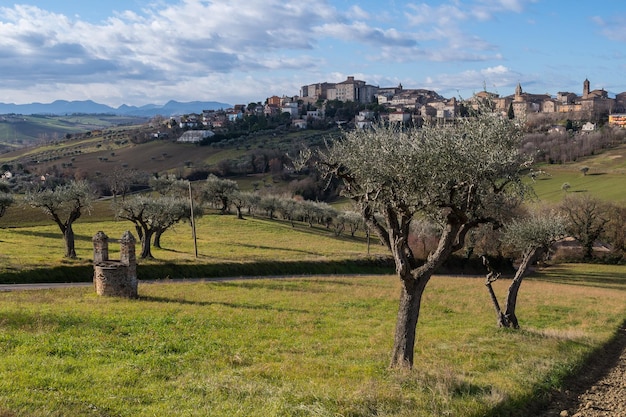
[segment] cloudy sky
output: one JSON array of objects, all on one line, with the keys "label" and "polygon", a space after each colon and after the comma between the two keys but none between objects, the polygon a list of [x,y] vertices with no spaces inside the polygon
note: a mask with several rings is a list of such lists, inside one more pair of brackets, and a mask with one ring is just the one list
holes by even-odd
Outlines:
[{"label": "cloudy sky", "polygon": [[502,95],[512,94],[518,81],[527,92],[555,94],[561,90],[581,94],[584,78],[590,79],[592,89],[604,88],[611,94],[626,91],[626,1],[620,0],[575,1],[571,0],[388,0],[326,0],[304,1],[274,0],[115,0],[96,1],[72,0],[0,0],[0,102],[17,104],[63,100],[92,100],[112,106],[162,104],[171,99],[182,101],[211,100],[233,104],[263,101],[271,95],[298,95],[300,86],[318,82],[340,82],[350,75],[374,85],[432,89],[447,97],[468,97],[484,88]]}]

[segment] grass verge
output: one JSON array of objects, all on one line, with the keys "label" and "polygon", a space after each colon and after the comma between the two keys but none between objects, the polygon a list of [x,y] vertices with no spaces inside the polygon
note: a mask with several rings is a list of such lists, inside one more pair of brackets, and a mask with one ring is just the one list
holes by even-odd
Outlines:
[{"label": "grass verge", "polygon": [[[387,369],[400,284],[391,276],[370,276],[354,278],[270,279],[180,284],[140,284],[140,300],[97,297],[90,288],[0,293],[0,408],[7,415],[52,416],[150,416],[154,415],[217,416],[447,416],[524,415],[522,411],[577,370],[588,355],[609,340],[626,316],[626,291],[532,280],[523,284],[517,309],[523,330],[515,331],[497,328],[487,292],[479,279],[436,276],[426,290],[418,331],[414,370],[403,373]],[[508,281],[496,282],[496,292],[504,293]],[[567,271],[576,275],[576,265]]]}]

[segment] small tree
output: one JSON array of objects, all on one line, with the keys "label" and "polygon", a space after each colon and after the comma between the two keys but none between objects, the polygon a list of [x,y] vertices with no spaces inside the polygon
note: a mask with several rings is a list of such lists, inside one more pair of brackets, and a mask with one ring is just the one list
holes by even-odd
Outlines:
[{"label": "small tree", "polygon": [[33,207],[39,208],[57,224],[63,236],[65,244],[65,257],[70,258],[76,258],[73,226],[74,222],[80,218],[84,210],[89,210],[94,198],[94,194],[89,184],[84,181],[72,181],[64,185],[60,185],[52,189],[41,189],[27,192],[25,198],[25,203]]},{"label": "small tree", "polygon": [[137,232],[141,241],[141,258],[153,258],[151,251],[151,243],[154,235],[154,246],[160,248],[160,241],[161,235],[175,224],[185,219],[189,219],[191,214],[189,200],[170,196],[151,197],[145,196],[138,196],[134,198],[127,199],[120,204],[117,210],[117,217],[123,219],[133,222]]},{"label": "small tree", "polygon": [[14,202],[15,201],[13,195],[7,192],[0,191],[0,217],[4,216],[7,210]]},{"label": "small tree", "polygon": [[609,210],[607,205],[598,199],[587,195],[581,197],[575,196],[569,196],[564,199],[561,205],[561,210],[566,216],[568,220],[568,232],[572,236],[582,245],[584,258],[588,260],[593,257],[593,245],[598,240],[605,230],[605,227],[609,221]]},{"label": "small tree", "polygon": [[280,198],[273,195],[267,195],[261,197],[258,203],[258,207],[266,212],[266,214],[270,219],[274,219],[276,212],[280,206]]},{"label": "small tree", "polygon": [[351,237],[354,237],[356,232],[361,228],[365,229],[364,221],[362,217],[356,212],[352,211],[344,212],[344,220],[349,227]]},{"label": "small tree", "polygon": [[[522,135],[516,126],[507,119],[488,113],[481,113],[445,126],[425,126],[419,129],[405,128],[392,124],[375,126],[371,129],[350,131],[320,154],[320,166],[343,181],[345,195],[355,201],[369,227],[377,232],[381,240],[393,255],[397,274],[402,284],[391,363],[391,367],[412,367],[416,332],[423,293],[432,275],[450,255],[463,247],[467,233],[480,224],[498,221],[500,213],[519,203],[522,189],[521,172],[528,164],[518,151]],[[416,258],[409,244],[410,223],[418,216],[435,218],[443,226],[437,247],[423,262]]]},{"label": "small tree", "polygon": [[583,166],[580,170],[583,174],[585,177],[588,173],[590,168],[587,166]]},{"label": "small tree", "polygon": [[244,219],[243,214],[243,209],[249,202],[248,193],[237,190],[231,194],[230,199],[231,204],[235,207],[238,219]]},{"label": "small tree", "polygon": [[292,198],[288,197],[284,197],[279,200],[279,204],[277,209],[282,219],[289,221],[292,227],[296,227],[294,222],[295,218],[298,208],[298,202]]},{"label": "small tree", "polygon": [[553,212],[549,213],[542,213],[536,212],[525,218],[515,219],[505,226],[503,237],[504,242],[521,255],[521,262],[508,289],[505,311],[502,312],[491,284],[499,278],[500,274],[491,269],[487,259],[483,255],[483,262],[488,269],[488,273],[485,285],[487,286],[489,292],[496,311],[498,326],[519,328],[518,320],[516,314],[517,297],[523,279],[528,273],[531,266],[547,252],[553,243],[565,236],[566,230],[566,221],[564,217]]},{"label": "small tree", "polygon": [[225,179],[221,179],[214,175],[210,175],[205,182],[203,190],[203,198],[207,201],[218,203],[221,214],[226,214],[228,211],[230,203],[230,198],[233,192],[240,190],[239,189],[237,182],[232,180]]}]

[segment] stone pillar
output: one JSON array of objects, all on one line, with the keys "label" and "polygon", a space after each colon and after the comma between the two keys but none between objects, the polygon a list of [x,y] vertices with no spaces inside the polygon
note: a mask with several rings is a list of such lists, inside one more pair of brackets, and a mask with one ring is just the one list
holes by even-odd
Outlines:
[{"label": "stone pillar", "polygon": [[104,232],[100,231],[92,238],[94,248],[93,263],[96,264],[101,262],[108,261],[109,257],[108,248],[108,236]]},{"label": "stone pillar", "polygon": [[136,240],[130,231],[125,231],[120,240],[120,261],[122,264],[127,266],[127,279],[130,293],[129,297],[138,297],[138,283],[136,269]]}]

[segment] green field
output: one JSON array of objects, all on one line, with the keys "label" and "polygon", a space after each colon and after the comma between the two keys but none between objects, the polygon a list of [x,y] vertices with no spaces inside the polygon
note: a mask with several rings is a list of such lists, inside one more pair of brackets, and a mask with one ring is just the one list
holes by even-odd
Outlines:
[{"label": "green field", "polygon": [[[532,183],[534,189],[540,201],[553,202],[559,202],[568,194],[588,194],[607,201],[626,202],[626,144],[617,148],[608,150],[601,154],[590,157],[584,158],[574,163],[560,165],[556,164],[543,164],[537,167],[548,174],[539,176],[536,181]],[[562,188],[563,183],[569,183],[571,187],[566,193]],[[581,170],[584,166],[589,168],[587,175],[583,175]]]},{"label": "green field", "polygon": [[[546,400],[548,391],[557,389],[626,324],[626,266],[563,264],[543,269],[528,278],[521,287],[517,311],[522,330],[499,329],[483,277],[435,276],[426,290],[418,327],[414,370],[389,370],[388,365],[398,304],[399,281],[389,274],[388,251],[374,239],[368,243],[364,236],[338,236],[324,227],[247,216],[245,221],[212,212],[197,220],[197,258],[189,224],[180,224],[162,236],[162,249],[153,249],[154,260],[139,260],[139,300],[98,297],[90,287],[0,293],[0,417],[33,416],[312,416],[389,417],[454,416],[465,417],[528,416]],[[63,259],[63,238],[55,225],[35,210],[16,204],[0,220],[0,283],[44,281],[91,281],[92,236],[102,229],[110,238],[111,259],[119,257],[117,241],[126,229],[135,233],[131,222],[114,221],[110,201],[101,200],[74,224],[78,260]],[[178,169],[193,156],[198,164],[217,163],[223,156],[238,157],[245,153],[244,148],[194,147],[159,141],[135,146],[97,137],[41,149],[27,157],[48,158],[54,163],[69,162],[78,148],[84,151],[72,161],[74,168],[106,171],[131,159],[142,169]],[[540,166],[551,175],[539,178],[534,184],[539,200],[557,202],[563,198],[562,183],[570,182],[570,193],[590,193],[602,199],[625,202],[626,146],[573,164]],[[287,146],[303,139],[296,136],[260,139],[261,146]],[[263,276],[280,274],[281,278],[210,281],[211,277]],[[502,298],[509,282],[501,278],[493,287]],[[176,284],[169,278],[204,278]],[[247,179],[242,188],[249,188],[256,179]],[[591,168],[585,177],[579,170],[584,166]]]},{"label": "green field", "polygon": [[112,128],[125,124],[136,124],[145,122],[144,118],[109,115],[78,115],[60,116],[38,115],[0,115],[0,146],[18,147],[29,146],[45,142],[62,139],[68,134],[83,133],[95,129]]},{"label": "green field", "polygon": [[[567,285],[531,280],[522,285],[518,307],[522,331],[498,330],[489,297],[481,278],[435,277],[426,292],[418,332],[414,370],[393,372],[387,369],[400,284],[391,276],[329,277],[318,278],[249,280],[179,284],[140,284],[138,301],[97,297],[91,287],[0,293],[0,416],[261,416],[493,416],[530,415],[542,396],[580,366],[583,360],[611,338],[626,316],[626,283],[623,279],[619,289]],[[578,266],[566,266],[564,272],[576,277]],[[504,293],[506,282],[496,282],[496,292]]]},{"label": "green field", "polygon": [[[387,250],[374,239],[368,247],[367,241],[362,235],[354,238],[344,235],[337,237],[332,230],[298,223],[293,228],[289,222],[249,217],[239,221],[235,215],[208,214],[198,219],[196,227],[198,258],[195,257],[195,250],[191,227],[188,223],[179,224],[162,236],[162,249],[153,248],[154,260],[139,260],[145,268],[138,271],[139,278],[158,279],[169,277],[194,277],[226,275],[266,275],[302,271],[306,273],[353,271],[359,261],[370,266],[370,261],[388,255]],[[92,237],[101,229],[109,236],[111,258],[115,259],[120,249],[116,242],[127,229],[136,235],[132,222],[111,220],[110,202],[101,202],[91,216],[85,215],[74,224],[78,260],[63,259],[64,248],[62,236],[56,225],[35,211],[18,206],[11,207],[10,211],[2,220],[2,225],[28,224],[24,226],[0,228],[0,282],[57,281],[91,280],[91,261],[93,253]],[[78,271],[83,277],[74,277]]]}]

